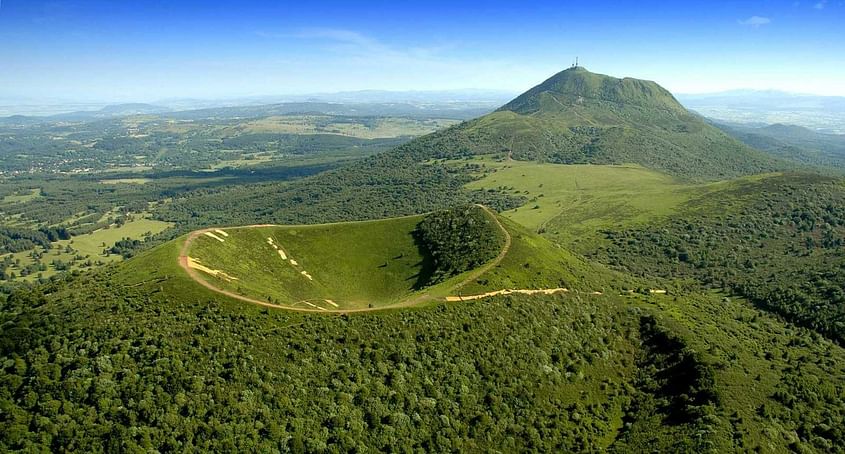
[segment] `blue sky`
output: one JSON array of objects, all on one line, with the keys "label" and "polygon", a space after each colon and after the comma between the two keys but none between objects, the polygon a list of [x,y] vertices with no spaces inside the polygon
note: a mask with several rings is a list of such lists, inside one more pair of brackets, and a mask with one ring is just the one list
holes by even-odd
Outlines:
[{"label": "blue sky", "polygon": [[676,93],[708,92],[739,88],[770,89],[845,96],[845,4],[844,0],[716,2],[569,2],[553,1],[497,2],[425,1],[409,5],[402,1],[259,1],[70,0],[64,1],[0,0],[0,98],[60,98],[69,100],[148,101],[177,97],[216,98],[255,95],[294,94],[366,89],[415,90],[482,88],[522,91],[569,65],[577,54],[583,65],[594,72],[655,80]]}]

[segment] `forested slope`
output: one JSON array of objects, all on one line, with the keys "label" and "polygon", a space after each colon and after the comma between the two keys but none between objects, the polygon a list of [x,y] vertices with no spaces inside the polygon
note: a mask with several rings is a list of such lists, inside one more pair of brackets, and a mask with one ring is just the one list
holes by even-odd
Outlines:
[{"label": "forested slope", "polygon": [[590,254],[624,271],[643,276],[661,276],[667,279],[694,279],[707,287],[724,288],[746,297],[761,307],[782,315],[792,322],[812,328],[841,343],[845,340],[845,238],[845,187],[841,180],[808,174],[789,174],[738,183],[724,190],[693,201],[680,213],[661,223],[645,228],[605,232],[609,245]]}]

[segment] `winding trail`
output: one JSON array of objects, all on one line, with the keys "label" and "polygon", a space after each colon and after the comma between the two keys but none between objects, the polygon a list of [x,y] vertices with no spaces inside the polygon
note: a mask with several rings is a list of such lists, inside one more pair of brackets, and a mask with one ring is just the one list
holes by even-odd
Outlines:
[{"label": "winding trail", "polygon": [[[403,301],[385,306],[343,309],[307,308],[275,304],[246,296],[220,288],[203,278],[198,271],[190,266],[188,252],[193,241],[209,232],[218,232],[227,230],[219,228],[208,228],[191,232],[183,244],[178,257],[179,265],[193,281],[212,291],[233,299],[264,307],[301,312],[329,314],[339,314],[363,312],[370,312],[414,306],[427,301],[445,301],[450,302],[474,300],[500,295],[517,294],[552,294],[570,291],[564,288],[544,289],[504,289],[476,295],[436,297],[427,292],[415,295]],[[460,282],[450,289],[450,293],[456,292],[461,288],[470,283],[500,264],[509,252],[513,238],[497,217],[488,207],[477,204],[495,223],[504,236],[504,244],[498,255],[492,260],[480,267],[472,271]],[[244,226],[233,227],[238,229],[245,228],[278,227],[278,224],[257,224]]]},{"label": "winding trail", "polygon": [[564,292],[569,292],[568,288],[551,288],[547,289],[506,289],[484,293],[482,294],[459,296],[447,296],[445,301],[450,302],[466,301],[480,299],[499,295],[522,294],[530,295],[539,294],[549,295]]}]

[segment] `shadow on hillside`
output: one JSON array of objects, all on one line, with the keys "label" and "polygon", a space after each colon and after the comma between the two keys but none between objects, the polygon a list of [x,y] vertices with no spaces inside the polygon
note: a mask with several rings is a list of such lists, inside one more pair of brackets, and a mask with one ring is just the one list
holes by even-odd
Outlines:
[{"label": "shadow on hillside", "polygon": [[436,268],[435,265],[435,261],[429,249],[423,240],[418,228],[413,231],[414,242],[422,259],[422,260],[414,265],[419,267],[420,271],[415,275],[411,277],[416,279],[412,287],[413,290],[419,290],[430,285]]}]

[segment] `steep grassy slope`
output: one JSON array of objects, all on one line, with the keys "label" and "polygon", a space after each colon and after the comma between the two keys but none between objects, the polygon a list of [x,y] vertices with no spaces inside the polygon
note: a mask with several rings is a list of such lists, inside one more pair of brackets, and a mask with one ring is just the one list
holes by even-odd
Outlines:
[{"label": "steep grassy slope", "polygon": [[423,217],[408,217],[388,220],[311,226],[250,227],[227,229],[221,234],[213,231],[197,236],[191,243],[188,255],[210,269],[222,271],[225,275],[215,276],[199,267],[201,277],[217,286],[251,298],[295,307],[332,309],[340,307],[345,309],[387,304],[398,301],[425,286],[432,271],[430,262],[415,240],[413,233]]},{"label": "steep grassy slope", "polygon": [[420,159],[464,157],[479,154],[491,154],[529,161],[544,161],[569,164],[617,164],[634,163],[689,179],[718,179],[772,170],[783,166],[770,157],[743,144],[686,111],[667,91],[655,83],[633,79],[619,79],[592,73],[580,67],[563,71],[517,98],[494,113],[415,140],[399,148],[402,152],[416,156]]},{"label": "steep grassy slope", "polygon": [[634,279],[612,271],[598,264],[592,263],[510,220],[504,217],[501,221],[510,234],[512,242],[507,254],[498,264],[479,276],[454,290],[452,294],[467,295],[478,294],[501,289],[543,289],[566,288],[570,293],[581,294],[606,293],[617,294],[621,291],[646,285],[649,279]]}]

